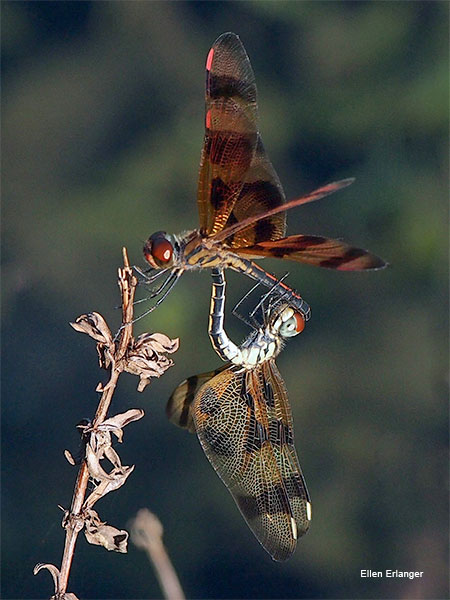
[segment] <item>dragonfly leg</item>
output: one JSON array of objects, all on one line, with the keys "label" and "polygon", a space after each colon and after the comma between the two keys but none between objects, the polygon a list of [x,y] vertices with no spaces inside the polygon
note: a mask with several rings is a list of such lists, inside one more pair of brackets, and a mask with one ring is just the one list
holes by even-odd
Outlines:
[{"label": "dragonfly leg", "polygon": [[250,321],[237,311],[238,307],[243,303],[243,301],[262,283],[258,281],[237,303],[232,310],[232,314],[241,320],[245,323],[250,327],[254,329],[259,329],[260,325],[257,320],[252,317]]},{"label": "dragonfly leg", "polygon": [[[144,314],[139,316],[134,320],[138,320],[151,312],[161,304],[169,294],[181,276],[184,271],[180,270],[171,273],[164,283],[160,288],[161,292],[167,285],[167,288],[159,299],[155,303],[154,305],[147,310]],[[156,297],[153,294],[152,297]]]},{"label": "dragonfly leg", "polygon": [[[163,295],[156,301],[154,305],[150,306],[146,311],[132,320],[131,324],[134,324],[155,310],[165,299],[169,294],[181,276],[183,272],[182,270],[170,273],[169,277],[165,281],[163,285],[169,284]],[[116,341],[120,333],[126,325],[122,325],[117,332],[113,340]],[[152,295],[151,297],[137,301],[135,304],[142,302],[142,301],[154,298]]]},{"label": "dragonfly leg", "polygon": [[275,284],[277,285],[288,294],[289,303],[300,311],[306,321],[310,319],[311,312],[310,308],[303,298],[294,290],[290,288],[275,276],[266,271],[254,262],[241,256],[230,253],[228,257],[228,266],[235,270],[243,273],[254,280],[259,281],[264,285],[272,290]]},{"label": "dragonfly leg", "polygon": [[[255,307],[252,311],[249,316],[253,317],[256,312],[259,308],[259,307],[263,305],[267,298],[273,297],[274,294],[277,287],[281,286],[282,282],[288,277],[289,273],[290,272],[286,272],[283,277],[276,281],[270,289],[262,296],[260,301]],[[278,303],[281,298],[277,298],[274,304]],[[284,290],[281,296],[282,297],[287,293]]]},{"label": "dragonfly leg", "polygon": [[[158,270],[149,268],[148,270],[144,271],[137,266],[133,266],[133,269],[142,277],[143,281],[139,283],[148,284],[152,283],[158,279],[167,272],[170,268],[166,268]],[[153,271],[157,271],[152,275],[148,275]]]},{"label": "dragonfly leg", "polygon": [[159,296],[170,282],[173,280],[173,273],[171,272],[168,276],[163,282],[157,289],[152,291],[149,298],[153,298]]}]

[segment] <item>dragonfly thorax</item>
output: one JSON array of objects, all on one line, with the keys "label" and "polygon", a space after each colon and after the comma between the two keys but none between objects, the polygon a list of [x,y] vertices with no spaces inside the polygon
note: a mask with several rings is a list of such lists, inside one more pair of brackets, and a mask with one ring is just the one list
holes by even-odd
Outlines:
[{"label": "dragonfly thorax", "polygon": [[283,343],[282,339],[279,335],[275,335],[267,328],[256,330],[242,345],[241,348],[241,355],[239,359],[241,366],[247,369],[252,369],[256,365],[276,357],[282,349]]},{"label": "dragonfly thorax", "polygon": [[283,305],[276,310],[271,309],[271,315],[266,325],[253,332],[243,343],[240,348],[236,346],[225,336],[219,336],[218,340],[222,347],[226,358],[243,369],[248,370],[254,369],[258,365],[266,361],[275,359],[282,349],[286,338],[292,337],[298,334],[304,329],[305,323],[303,316],[289,305]]}]

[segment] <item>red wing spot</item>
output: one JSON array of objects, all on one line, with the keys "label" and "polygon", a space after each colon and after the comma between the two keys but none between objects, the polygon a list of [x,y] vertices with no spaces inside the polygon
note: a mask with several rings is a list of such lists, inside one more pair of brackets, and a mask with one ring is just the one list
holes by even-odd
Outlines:
[{"label": "red wing spot", "polygon": [[211,70],[211,67],[214,54],[214,48],[211,48],[208,54],[206,64],[206,70],[209,71]]},{"label": "red wing spot", "polygon": [[209,109],[206,114],[206,128],[209,129],[211,128],[211,112]]},{"label": "red wing spot", "polygon": [[296,332],[299,333],[303,331],[305,327],[305,321],[303,317],[300,313],[296,312],[294,315],[296,322]]}]

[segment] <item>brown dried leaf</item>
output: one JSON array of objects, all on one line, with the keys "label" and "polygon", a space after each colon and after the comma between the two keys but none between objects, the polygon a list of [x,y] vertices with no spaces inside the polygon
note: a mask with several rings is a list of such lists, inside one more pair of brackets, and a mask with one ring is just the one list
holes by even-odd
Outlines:
[{"label": "brown dried leaf", "polygon": [[92,463],[92,473],[96,473],[98,469],[96,461],[100,461],[104,457],[108,458],[115,467],[121,466],[120,458],[116,452],[112,447],[111,432],[115,435],[120,443],[123,438],[123,427],[130,423],[143,417],[145,412],[141,409],[131,409],[123,413],[121,413],[107,419],[94,428],[88,429],[90,436],[88,445],[89,449],[88,464]]},{"label": "brown dried leaf", "polygon": [[157,333],[152,334],[146,333],[139,336],[134,342],[128,353],[126,363],[124,368],[127,372],[140,376],[140,381],[137,390],[142,391],[149,384],[152,377],[159,377],[169,368],[174,364],[172,360],[164,356],[163,352],[173,353],[179,348],[179,339],[171,339],[163,334]]},{"label": "brown dried leaf", "polygon": [[[96,347],[98,356],[99,366],[105,370],[109,368],[112,363],[112,354],[116,350],[110,346],[105,345],[99,342]],[[96,391],[102,391],[101,389]]]},{"label": "brown dried leaf", "polygon": [[75,594],[67,592],[61,595],[60,589],[60,585],[59,581],[60,577],[60,571],[55,565],[47,563],[38,563],[34,568],[33,572],[35,576],[39,571],[43,569],[47,569],[51,573],[54,583],[55,593],[51,596],[50,600],[79,600]]},{"label": "brown dried leaf", "polygon": [[100,464],[100,459],[103,455],[103,449],[100,457],[99,452],[93,448],[89,442],[86,447],[86,462],[90,478],[91,477],[94,481],[102,481],[108,479],[109,477],[108,473],[104,470]]},{"label": "brown dried leaf", "polygon": [[128,424],[141,418],[144,416],[144,411],[141,409],[131,409],[123,413],[121,413],[107,419],[100,424],[99,424],[97,428],[104,431],[109,431],[114,434],[117,438],[119,442],[122,442],[123,434],[122,428]]},{"label": "brown dried leaf", "polygon": [[93,510],[88,510],[88,516],[86,519],[85,535],[88,542],[92,544],[104,546],[109,551],[114,551],[122,553],[126,553],[127,551],[128,532],[124,530],[119,530],[112,526],[108,525],[104,522],[100,521],[98,514]]},{"label": "brown dried leaf", "polygon": [[89,442],[90,446],[97,456],[99,460],[103,458],[106,448],[109,448],[112,444],[110,431],[103,431],[96,427],[90,431],[90,435]]},{"label": "brown dried leaf", "polygon": [[140,379],[137,389],[140,393],[144,390],[147,385],[151,383],[151,378],[156,377],[160,377],[163,371],[152,369],[146,368],[141,368],[133,362],[133,363],[129,362],[126,371],[132,374],[139,375]]},{"label": "brown dried leaf", "polygon": [[[117,437],[119,441],[122,441],[123,433],[122,427],[133,421],[140,419],[145,413],[140,409],[130,409],[124,413],[119,414],[107,419],[96,427],[88,430],[90,434],[89,441],[86,446],[86,462],[90,478],[99,484],[96,487],[85,502],[85,506],[91,506],[106,494],[122,485],[134,467],[123,466],[118,454],[112,446],[111,431]],[[100,462],[103,458],[108,459],[113,467],[109,473],[103,468]]]},{"label": "brown dried leaf", "polygon": [[111,332],[104,318],[97,312],[83,314],[74,322],[69,323],[76,330],[85,333],[97,341],[97,350],[100,367],[107,369],[111,364],[115,351],[115,347]]},{"label": "brown dried leaf", "polygon": [[85,333],[97,341],[108,346],[111,346],[113,342],[112,334],[104,318],[97,312],[83,314],[74,321],[69,324],[76,330],[80,332]]},{"label": "brown dried leaf", "polygon": [[159,353],[172,353],[179,349],[179,338],[172,339],[161,333],[143,333],[135,341],[133,349],[140,353],[143,350],[149,352],[150,350]]},{"label": "brown dried leaf", "polygon": [[73,466],[75,466],[76,462],[69,450],[65,450],[64,453],[64,455],[67,461]]},{"label": "brown dried leaf", "polygon": [[54,582],[55,590],[56,594],[59,590],[59,582],[60,572],[58,568],[54,565],[49,563],[39,563],[34,566],[33,573],[35,576],[40,570],[45,569],[49,571],[52,576]]},{"label": "brown dried leaf", "polygon": [[151,384],[151,380],[141,375],[140,378],[140,380],[137,387],[137,391],[139,392],[143,392],[147,385]]},{"label": "brown dried leaf", "polygon": [[107,476],[100,480],[100,482],[97,486],[86,499],[84,503],[84,508],[89,509],[101,498],[110,492],[117,489],[123,485],[128,477],[134,469],[134,465],[130,466],[122,466],[118,468],[113,468]]},{"label": "brown dried leaf", "polygon": [[147,377],[160,377],[164,372],[168,368],[173,365],[173,361],[163,356],[159,357],[156,353],[152,358],[145,358],[139,355],[129,356],[125,368],[126,371],[132,374],[139,375],[143,375]]},{"label": "brown dried leaf", "polygon": [[104,453],[105,458],[106,458],[110,461],[114,468],[118,468],[122,466],[122,464],[119,456],[112,446],[105,448]]}]

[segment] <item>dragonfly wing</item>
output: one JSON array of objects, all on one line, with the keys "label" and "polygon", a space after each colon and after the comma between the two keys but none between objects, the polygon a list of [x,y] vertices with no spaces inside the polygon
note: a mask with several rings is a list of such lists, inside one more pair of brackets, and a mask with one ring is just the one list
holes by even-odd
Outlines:
[{"label": "dragonfly wing", "polygon": [[[284,193],[281,192],[283,196],[283,202],[275,203],[271,209],[257,213],[249,217],[246,217],[227,226],[223,231],[219,232],[216,236],[216,241],[226,241],[235,238],[237,233],[254,225],[262,220],[266,220],[280,214],[284,214],[292,208],[311,202],[315,201],[346,187],[355,181],[351,178],[346,179],[327,184],[303,196],[285,203],[284,198]],[[273,236],[272,240],[279,239]]]},{"label": "dragonfly wing", "polygon": [[205,234],[212,235],[223,229],[243,186],[245,175],[252,162],[257,143],[257,111],[255,78],[246,52],[238,36],[232,33],[225,33],[216,40],[209,52],[206,63],[206,90],[205,137],[201,158],[198,188],[198,205],[201,231]]},{"label": "dragonfly wing", "polygon": [[[285,203],[286,199],[281,183],[267,155],[260,136],[258,135],[257,148],[251,165],[246,174],[243,187],[226,224],[227,228],[245,219],[265,213]],[[284,236],[286,231],[286,212],[280,212],[274,215],[261,219],[244,228],[227,238],[227,244],[234,248],[250,246],[262,241],[276,240]]]},{"label": "dragonfly wing", "polygon": [[259,387],[259,366],[255,370],[236,373],[231,368],[216,376],[200,389],[192,405],[192,414],[199,439],[207,457],[229,490],[253,533],[269,554],[277,561],[287,560],[296,547],[297,528],[287,491],[277,463],[276,454],[269,438],[270,434],[265,407]]},{"label": "dragonfly wing", "polygon": [[215,370],[191,376],[179,384],[170,397],[166,406],[166,415],[171,422],[180,427],[188,429],[191,432],[195,432],[195,426],[193,421],[191,409],[195,396],[201,387],[211,379],[229,367],[228,363]]},{"label": "dragonfly wing", "polygon": [[274,257],[287,259],[312,265],[346,271],[353,271],[384,268],[387,263],[382,259],[366,250],[351,246],[339,240],[317,236],[303,235],[293,235],[277,240],[258,243],[251,247],[238,249],[238,253],[257,257]]},{"label": "dragonfly wing", "polygon": [[275,453],[278,466],[286,488],[298,531],[298,536],[304,535],[308,530],[311,518],[311,503],[305,481],[299,463],[294,443],[293,419],[284,382],[274,361],[263,362],[262,369],[263,383],[270,425],[270,439]]}]

